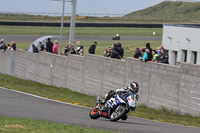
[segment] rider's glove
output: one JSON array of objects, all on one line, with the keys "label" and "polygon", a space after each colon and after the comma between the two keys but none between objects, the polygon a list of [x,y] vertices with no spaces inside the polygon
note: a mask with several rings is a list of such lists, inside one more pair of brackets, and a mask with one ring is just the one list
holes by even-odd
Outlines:
[{"label": "rider's glove", "polygon": [[136,95],[136,100],[140,99],[139,98],[139,95],[137,93]]}]

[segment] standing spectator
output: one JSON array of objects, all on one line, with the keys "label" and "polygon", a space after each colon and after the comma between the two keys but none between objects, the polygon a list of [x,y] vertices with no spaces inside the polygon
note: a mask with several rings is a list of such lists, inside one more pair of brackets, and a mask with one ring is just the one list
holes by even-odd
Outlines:
[{"label": "standing spectator", "polygon": [[157,55],[156,50],[154,50],[152,51],[152,55],[153,57],[152,62],[157,62],[158,58],[158,53]]},{"label": "standing spectator", "polygon": [[43,44],[41,43],[43,42],[39,42],[40,47],[40,51],[44,51],[44,49],[45,49]]},{"label": "standing spectator", "polygon": [[118,44],[117,42],[117,46],[119,54],[121,57],[122,59],[124,54],[124,49],[120,46],[123,45],[119,42]]},{"label": "standing spectator", "polygon": [[138,58],[141,60],[146,61],[148,58],[148,54],[146,53],[146,49],[144,47],[142,50],[143,54],[142,58]]},{"label": "standing spectator", "polygon": [[13,51],[13,48],[9,45],[11,44],[8,44],[8,48],[6,49],[11,50]]},{"label": "standing spectator", "polygon": [[109,47],[108,49],[108,53],[107,57],[111,57],[112,49],[112,47]]},{"label": "standing spectator", "polygon": [[16,51],[16,44],[13,40],[12,43],[12,45],[11,46],[14,51]]},{"label": "standing spectator", "polygon": [[118,51],[117,44],[114,44],[113,47],[111,55],[111,58],[120,59],[122,59]]},{"label": "standing spectator", "polygon": [[104,56],[103,54],[104,57],[108,57],[108,51],[106,49],[104,52]]},{"label": "standing spectator", "polygon": [[36,48],[34,44],[32,44],[33,53],[39,53],[39,51],[37,47]]},{"label": "standing spectator", "polygon": [[53,52],[54,54],[58,54],[58,41],[56,39],[53,45]]},{"label": "standing spectator", "polygon": [[136,51],[134,55],[134,58],[138,58],[137,59],[142,56],[140,48],[136,48]]},{"label": "standing spectator", "polygon": [[0,44],[4,43],[4,39],[1,39],[0,42]]},{"label": "standing spectator", "polygon": [[152,54],[149,49],[146,49],[146,52],[148,56],[148,59],[144,61],[152,61],[153,56],[152,55]]},{"label": "standing spectator", "polygon": [[150,47],[150,43],[148,43],[150,42],[146,43],[146,49],[149,49],[150,53],[152,53],[152,48]]},{"label": "standing spectator", "polygon": [[83,56],[83,47],[80,42],[79,40],[77,43],[76,54],[79,55]]},{"label": "standing spectator", "polygon": [[160,53],[160,47],[157,47],[156,50],[157,55],[161,54]]},{"label": "standing spectator", "polygon": [[94,42],[90,47],[88,51],[90,55],[91,54],[95,54],[95,50],[96,48],[97,42]]},{"label": "standing spectator", "polygon": [[69,46],[65,47],[64,55],[68,56],[70,54],[76,54],[76,52],[74,46],[73,46],[70,44],[67,45]]},{"label": "standing spectator", "polygon": [[7,45],[6,47],[5,43],[1,43],[0,46],[1,44],[0,50],[5,51],[7,50]]},{"label": "standing spectator", "polygon": [[161,53],[159,57],[159,63],[164,63],[169,64],[168,59],[168,54],[164,52],[166,51],[163,49],[161,49],[160,52]]},{"label": "standing spectator", "polygon": [[46,51],[52,53],[53,45],[53,44],[50,39],[51,38],[48,38],[46,44]]}]

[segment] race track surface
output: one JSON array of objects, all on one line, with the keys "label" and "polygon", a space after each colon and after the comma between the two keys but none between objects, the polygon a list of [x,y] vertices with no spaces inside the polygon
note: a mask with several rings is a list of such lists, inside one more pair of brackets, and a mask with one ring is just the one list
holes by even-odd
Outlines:
[{"label": "race track surface", "polygon": [[[32,42],[41,37],[42,36],[22,35],[0,35],[0,39],[4,38],[5,42],[12,42],[10,41],[21,42],[32,41]],[[149,41],[158,41],[162,40],[162,37],[158,36],[123,36],[122,35],[121,40],[130,40],[139,41],[141,40],[146,41],[144,40]],[[112,37],[114,36],[75,36],[75,40],[84,41],[88,41],[92,40],[90,41],[106,40],[112,40]],[[65,41],[69,40],[69,36],[65,36],[67,37],[63,40]],[[59,38],[56,39],[59,40]],[[116,41],[118,41],[117,39]]]},{"label": "race track surface", "polygon": [[41,120],[45,120],[74,125],[99,129],[119,131],[125,131],[135,133],[200,133],[200,128],[195,128],[175,125],[157,122],[152,121],[133,117],[129,117],[126,121],[110,122],[109,120],[101,118],[97,120],[93,120],[89,118],[89,113],[90,109],[56,102],[47,100],[21,93],[5,89],[0,88],[0,115],[10,116],[14,117],[29,118]]}]

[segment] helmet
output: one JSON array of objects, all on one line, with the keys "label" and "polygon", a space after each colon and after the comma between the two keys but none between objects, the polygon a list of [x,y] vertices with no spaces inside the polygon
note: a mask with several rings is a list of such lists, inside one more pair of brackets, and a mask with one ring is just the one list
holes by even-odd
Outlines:
[{"label": "helmet", "polygon": [[139,86],[137,82],[131,82],[130,85],[131,92],[132,90],[136,95],[139,89]]}]

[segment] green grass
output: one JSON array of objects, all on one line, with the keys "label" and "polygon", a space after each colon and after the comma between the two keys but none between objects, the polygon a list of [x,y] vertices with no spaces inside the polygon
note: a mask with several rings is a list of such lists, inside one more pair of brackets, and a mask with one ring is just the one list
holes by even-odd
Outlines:
[{"label": "green grass", "polygon": [[[81,105],[89,107],[93,107],[94,106],[96,101],[96,97],[92,96],[90,96],[76,92],[74,92],[68,89],[64,88],[60,88],[46,85],[31,81],[24,80],[14,77],[2,74],[0,74],[0,86],[7,88],[21,91],[37,95],[44,97],[47,97],[51,99],[58,100],[71,103],[77,103]],[[166,122],[171,123],[183,125],[196,127],[200,127],[200,117],[193,117],[189,115],[181,115],[175,112],[166,110],[164,107],[159,110],[152,109],[142,105],[136,108],[136,110],[129,114],[132,116],[144,118],[156,121]]]},{"label": "green grass", "polygon": [[[154,49],[159,46],[161,45],[161,41],[114,41],[110,40],[112,41],[97,41],[98,43],[98,45],[97,45],[95,54],[98,55],[102,55],[103,57],[103,51],[108,50],[108,47],[111,47],[113,43],[121,42],[122,44],[123,49],[124,47],[124,60],[127,57],[133,57],[134,53],[135,53],[135,49],[138,47],[140,48],[144,48],[147,42],[149,42],[151,43],[151,47]],[[15,43],[17,44],[17,49],[21,49],[28,50],[28,49],[30,46],[32,42],[19,42]],[[84,53],[87,54],[88,52],[88,50],[91,44],[93,44],[94,41],[81,41],[81,43],[84,47]],[[64,41],[62,45],[62,54],[64,50],[64,46],[65,47],[67,46],[67,42]],[[76,47],[76,44],[75,45]]]},{"label": "green grass", "polygon": [[[75,35],[78,36],[113,36],[118,33],[122,36],[153,36],[153,32],[156,32],[156,36],[162,36],[162,28],[121,28],[117,27],[113,28],[103,27],[76,27],[75,31]],[[42,35],[60,35],[60,27],[51,27],[33,26],[0,26],[0,35]],[[70,28],[68,27],[64,27],[64,31],[63,35],[65,36],[69,35]]]},{"label": "green grass", "polygon": [[3,133],[115,133],[111,131],[99,130],[94,129],[87,127],[80,127],[69,125],[56,123],[54,122],[42,121],[29,119],[17,118],[8,117],[4,116],[0,116],[0,132]]}]

